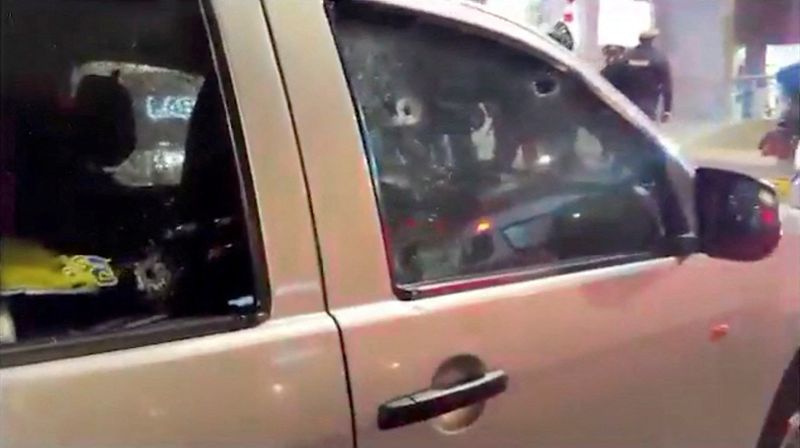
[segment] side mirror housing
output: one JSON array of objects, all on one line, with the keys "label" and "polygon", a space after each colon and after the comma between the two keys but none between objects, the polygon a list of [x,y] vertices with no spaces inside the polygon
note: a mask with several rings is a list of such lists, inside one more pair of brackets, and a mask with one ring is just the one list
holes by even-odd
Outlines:
[{"label": "side mirror housing", "polygon": [[770,185],[745,175],[729,171],[709,168],[698,168],[695,174],[695,191],[700,230],[700,251],[712,257],[740,261],[756,261],[769,256],[777,246],[781,237],[781,226],[779,210],[779,202],[776,192]]}]

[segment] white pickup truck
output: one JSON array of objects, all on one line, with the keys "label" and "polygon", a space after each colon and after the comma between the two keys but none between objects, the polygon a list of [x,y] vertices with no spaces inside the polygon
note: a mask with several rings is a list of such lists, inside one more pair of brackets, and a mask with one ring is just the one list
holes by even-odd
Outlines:
[{"label": "white pickup truck", "polygon": [[[635,107],[589,67],[541,34],[488,13],[470,2],[399,0],[2,0],[2,128],[3,230],[0,242],[0,448],[417,447],[775,448],[793,441],[790,418],[797,410],[797,355],[800,344],[800,238],[783,226],[774,189],[742,174],[691,167]],[[140,154],[153,154],[149,167],[169,174],[136,173],[141,182],[126,184],[112,174]]]}]

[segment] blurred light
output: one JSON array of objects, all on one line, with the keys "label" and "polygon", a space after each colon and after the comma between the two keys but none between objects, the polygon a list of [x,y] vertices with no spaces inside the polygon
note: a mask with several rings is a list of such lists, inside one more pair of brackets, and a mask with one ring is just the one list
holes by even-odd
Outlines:
[{"label": "blurred light", "polygon": [[255,300],[253,296],[243,296],[238,298],[227,301],[229,306],[242,308],[243,307],[249,307],[255,305]]},{"label": "blurred light", "polygon": [[490,220],[486,219],[482,219],[477,224],[475,229],[476,233],[482,233],[487,231],[491,229],[492,227],[492,223]]},{"label": "blurred light", "polygon": [[184,153],[175,151],[171,151],[169,152],[164,152],[162,155],[164,164],[169,167],[178,166],[182,166],[184,161],[185,157]]},{"label": "blurred light", "polygon": [[539,157],[536,162],[538,165],[542,165],[544,166],[548,165],[553,162],[552,161],[552,157],[548,154],[544,154],[540,156]]},{"label": "blurred light", "polygon": [[770,225],[775,225],[778,221],[778,215],[775,209],[769,208],[761,209],[761,219],[763,224]]},{"label": "blurred light", "polygon": [[196,99],[190,96],[175,96],[169,95],[163,97],[147,96],[146,101],[146,111],[148,118],[154,121],[173,118],[188,120],[190,117],[194,107]]},{"label": "blurred light", "polygon": [[572,216],[574,219],[578,219],[582,217],[581,213],[573,213]]},{"label": "blurred light", "polygon": [[284,389],[284,387],[282,384],[276,383],[277,384],[273,384],[272,389],[275,394],[279,394],[283,393]]}]

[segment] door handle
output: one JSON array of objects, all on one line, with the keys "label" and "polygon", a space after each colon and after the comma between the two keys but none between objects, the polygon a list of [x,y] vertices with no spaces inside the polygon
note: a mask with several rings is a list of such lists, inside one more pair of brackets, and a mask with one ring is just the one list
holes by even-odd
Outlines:
[{"label": "door handle", "polygon": [[449,388],[441,389],[430,388],[394,399],[380,406],[378,412],[378,426],[382,431],[419,422],[492,398],[506,390],[508,382],[508,375],[500,369],[485,374],[479,378]]}]

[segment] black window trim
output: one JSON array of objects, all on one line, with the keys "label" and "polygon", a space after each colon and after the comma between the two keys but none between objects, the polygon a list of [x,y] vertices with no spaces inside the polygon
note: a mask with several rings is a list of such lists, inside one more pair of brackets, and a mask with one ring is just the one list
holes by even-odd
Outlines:
[{"label": "black window trim", "polygon": [[139,328],[76,336],[47,342],[40,341],[21,342],[0,346],[0,368],[12,367],[140,347],[239,330],[256,326],[269,318],[271,296],[267,273],[267,265],[254,186],[250,171],[242,125],[230,71],[217,21],[213,9],[212,0],[196,0],[204,22],[206,34],[210,44],[211,59],[218,77],[226,113],[226,119],[233,144],[250,257],[253,271],[255,305],[252,313],[187,318]]},{"label": "black window trim", "polygon": [[[439,279],[428,282],[403,284],[396,281],[391,252],[386,233],[385,218],[380,201],[380,184],[370,169],[376,209],[379,215],[390,280],[395,297],[403,302],[518,283],[615,266],[623,266],[641,262],[674,257],[682,257],[695,250],[696,239],[691,234],[667,236],[663,242],[663,247],[650,252],[601,256],[566,261],[544,266],[527,266],[506,270]],[[573,74],[595,95],[606,105],[650,141],[656,144],[660,153],[664,155],[666,165],[670,164],[670,155],[661,143],[660,139],[638,123],[627,112],[622,110],[601,91],[597,89],[583,73],[572,69],[562,61],[526,43],[502,34],[487,31],[479,27],[448,18],[408,9],[398,5],[382,4],[366,0],[326,0],[326,9],[330,31],[336,44],[342,71],[347,84],[358,126],[361,143],[365,158],[369,159],[373,157],[367,145],[364,117],[360,104],[354,93],[343,56],[340,51],[339,38],[336,29],[336,3],[357,3],[372,14],[376,11],[396,15],[412,16],[427,23],[460,32],[470,31],[475,35],[539,58],[560,72]]]},{"label": "black window trim", "polygon": [[17,366],[134,348],[233,331],[251,327],[258,324],[261,320],[259,315],[225,315],[211,317],[193,318],[171,322],[167,319],[161,324],[155,324],[134,329],[116,331],[73,337],[53,342],[38,341],[15,343],[0,349],[0,368]]},{"label": "black window trim", "polygon": [[252,263],[254,295],[256,302],[255,309],[263,321],[268,317],[271,307],[271,296],[264,243],[254,185],[251,173],[251,168],[238,105],[221,34],[213,9],[212,0],[196,0],[200,6],[211,48],[211,55],[218,78],[223,99],[230,136],[233,142],[235,164],[240,185],[240,191],[250,258]]},{"label": "black window trim", "polygon": [[419,283],[394,285],[395,293],[400,300],[408,301],[482,289],[556,277],[581,272],[589,272],[596,269],[628,265],[641,262],[670,258],[670,255],[647,252],[589,257],[542,266],[534,266],[515,268],[503,271],[497,271],[463,277],[458,277]]}]

